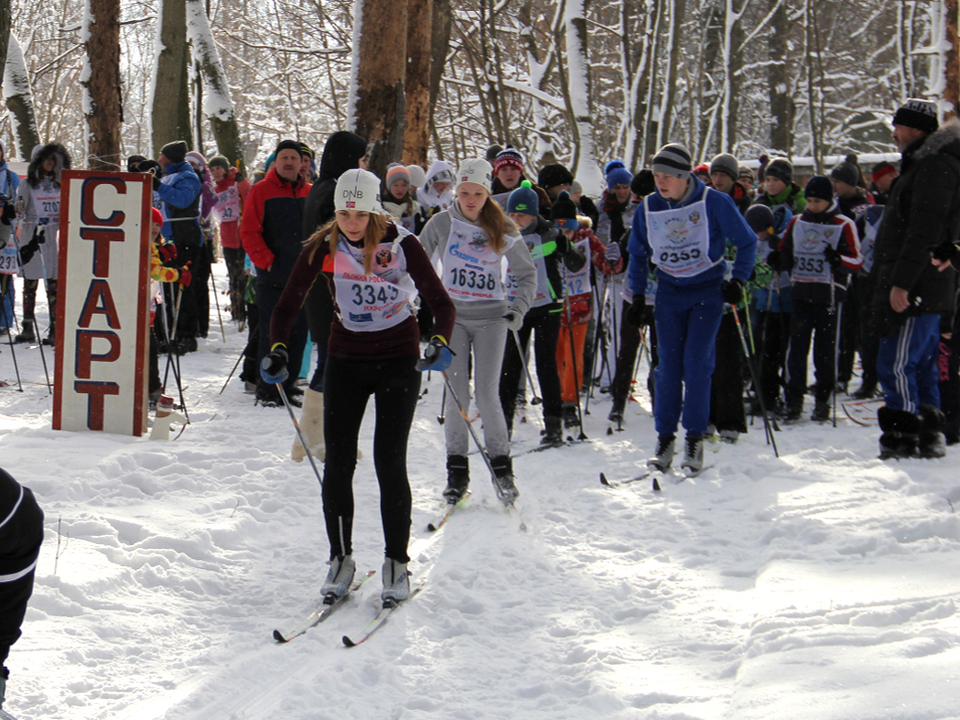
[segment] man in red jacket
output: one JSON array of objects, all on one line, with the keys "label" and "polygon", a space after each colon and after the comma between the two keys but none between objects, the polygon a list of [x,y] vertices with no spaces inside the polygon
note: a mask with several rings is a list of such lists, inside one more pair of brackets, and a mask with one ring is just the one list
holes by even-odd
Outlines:
[{"label": "man in red jacket", "polygon": [[[240,229],[242,245],[256,269],[256,284],[260,326],[258,363],[269,351],[269,334],[270,318],[302,248],[302,220],[305,201],[311,186],[300,178],[302,158],[301,143],[291,140],[282,140],[275,150],[275,161],[263,180],[253,185],[246,201]],[[290,367],[300,368],[307,334],[306,321],[302,311],[293,326],[287,346]],[[279,394],[275,388],[258,381],[257,400],[268,406],[278,406],[280,402]],[[297,374],[293,372],[285,384],[285,390],[291,402],[299,406],[301,391],[293,386]]]}]

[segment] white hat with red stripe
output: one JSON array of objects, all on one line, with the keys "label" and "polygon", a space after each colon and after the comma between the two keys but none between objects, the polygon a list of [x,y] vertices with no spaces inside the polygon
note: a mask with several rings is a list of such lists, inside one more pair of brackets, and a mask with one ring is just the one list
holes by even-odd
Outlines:
[{"label": "white hat with red stripe", "polygon": [[336,211],[347,210],[353,210],[376,213],[383,213],[380,191],[380,182],[376,175],[366,170],[360,169],[350,169],[343,173],[338,180],[335,191],[335,207]]}]

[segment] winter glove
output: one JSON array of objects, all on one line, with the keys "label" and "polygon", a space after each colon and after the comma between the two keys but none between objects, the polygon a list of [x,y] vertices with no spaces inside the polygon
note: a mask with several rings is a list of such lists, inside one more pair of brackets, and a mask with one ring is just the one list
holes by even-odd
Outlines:
[{"label": "winter glove", "polygon": [[30,243],[20,248],[20,261],[23,266],[27,265],[31,260],[39,248],[37,236],[34,236]]},{"label": "winter glove", "polygon": [[834,270],[839,269],[842,263],[842,258],[840,252],[835,248],[828,245],[824,252],[825,259]]},{"label": "winter glove", "polygon": [[192,280],[192,274],[189,268],[190,263],[188,262],[184,267],[180,268],[178,282],[181,287],[188,287]]},{"label": "winter glove", "polygon": [[636,327],[643,327],[649,325],[652,319],[652,306],[647,306],[644,298],[633,302],[627,311],[626,316],[627,321],[632,325]]},{"label": "winter glove", "polygon": [[434,370],[440,372],[445,371],[452,363],[452,353],[445,341],[441,336],[434,336],[424,350],[423,357],[417,364],[417,370],[421,372],[429,370]]},{"label": "winter glove", "polygon": [[933,258],[941,262],[952,262],[959,249],[953,242],[945,242],[934,248],[931,252]]},{"label": "winter glove", "polygon": [[768,255],[766,259],[766,264],[771,267],[775,271],[780,269],[782,263],[782,259],[781,254],[779,250],[772,250]]},{"label": "winter glove", "polygon": [[518,331],[522,328],[524,319],[524,314],[520,313],[520,311],[515,308],[511,307],[504,316],[508,329],[512,332]]},{"label": "winter glove", "polygon": [[271,352],[266,355],[261,362],[261,366],[260,373],[263,380],[270,384],[280,384],[287,380],[289,373],[287,369],[288,359],[288,354],[285,346],[281,343],[277,343]]},{"label": "winter glove", "polygon": [[38,244],[44,244],[46,240],[44,227],[39,227],[35,234],[35,239]]},{"label": "winter glove", "polygon": [[620,260],[622,255],[619,243],[613,242],[606,246],[604,255],[605,261],[610,265],[615,265]]},{"label": "winter glove", "polygon": [[152,179],[153,190],[155,191],[159,190],[159,189],[162,184],[161,179],[157,176],[153,174]]},{"label": "winter glove", "polygon": [[165,265],[176,259],[177,255],[177,248],[175,244],[171,243],[165,243],[158,246],[158,254],[162,263]]},{"label": "winter glove", "polygon": [[723,282],[721,286],[721,291],[723,296],[724,302],[734,306],[743,300],[743,283],[738,279],[732,278]]}]

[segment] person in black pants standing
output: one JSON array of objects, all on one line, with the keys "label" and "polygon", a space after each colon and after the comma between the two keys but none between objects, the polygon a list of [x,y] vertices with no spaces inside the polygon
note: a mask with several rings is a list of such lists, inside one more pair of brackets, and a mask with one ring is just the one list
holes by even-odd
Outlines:
[{"label": "person in black pants standing", "polygon": [[311,237],[298,258],[270,320],[271,352],[265,357],[260,371],[266,383],[283,383],[288,359],[285,345],[301,307],[322,274],[333,298],[335,311],[330,331],[325,376],[324,432],[326,449],[322,494],[327,533],[331,547],[329,572],[320,592],[326,597],[341,597],[348,592],[357,566],[352,558],[353,476],[356,468],[358,436],[368,399],[375,397],[374,463],[381,492],[381,513],[385,543],[382,601],[399,602],[409,596],[408,545],[411,520],[411,496],[406,467],[407,442],[419,394],[421,376],[418,371],[419,329],[412,304],[419,291],[436,318],[436,332],[425,355],[435,361],[422,369],[446,369],[451,356],[447,345],[456,315],[453,305],[418,239],[382,213],[379,178],[366,170],[356,169],[343,172],[335,187],[335,218]]},{"label": "person in black pants standing", "polygon": [[21,628],[28,601],[32,593],[36,563],[43,537],[43,515],[30,489],[20,485],[5,471],[0,468],[0,710],[4,703],[6,681],[9,677],[9,671],[4,665],[11,647],[21,635]]}]

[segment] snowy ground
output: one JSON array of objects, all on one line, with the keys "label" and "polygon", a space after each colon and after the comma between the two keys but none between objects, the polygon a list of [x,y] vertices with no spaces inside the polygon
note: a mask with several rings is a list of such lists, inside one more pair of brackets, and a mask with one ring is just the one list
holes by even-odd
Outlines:
[{"label": "snowy ground", "polygon": [[[945,460],[884,463],[875,459],[877,431],[841,419],[837,428],[807,424],[779,432],[777,460],[758,425],[735,446],[710,445],[707,471],[699,478],[652,493],[647,481],[613,489],[600,487],[598,472],[622,478],[634,474],[652,449],[654,433],[645,397],[629,405],[626,432],[605,435],[609,400],[594,401],[585,429],[593,443],[519,456],[515,462],[525,531],[498,507],[478,456],[473,456],[473,496],[444,529],[431,537],[425,529],[437,510],[445,472],[442,433],[437,421],[442,381],[434,375],[416,418],[409,455],[414,500],[412,569],[430,581],[368,644],[346,650],[339,638],[356,632],[373,616],[380,583],[376,577],[327,623],[282,647],[270,635],[305,613],[315,599],[327,554],[317,480],[308,466],[288,460],[293,428],[284,410],[255,407],[236,380],[218,394],[243,345],[237,330],[228,326],[225,345],[218,329],[182,362],[192,423],[177,441],[54,432],[38,349],[17,346],[24,389],[0,388],[0,452],[3,467],[34,490],[46,514],[46,536],[22,639],[11,650],[7,709],[22,720],[221,720],[381,718],[666,719],[924,720],[960,717],[960,520],[960,478],[955,447]],[[361,568],[379,570],[382,554],[376,487],[369,450],[372,428],[365,424],[356,481],[355,555]],[[534,445],[542,422],[533,415],[515,431],[521,447]],[[16,383],[8,346],[1,347],[0,378]]]}]

